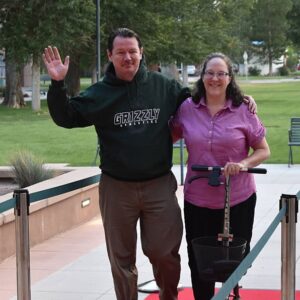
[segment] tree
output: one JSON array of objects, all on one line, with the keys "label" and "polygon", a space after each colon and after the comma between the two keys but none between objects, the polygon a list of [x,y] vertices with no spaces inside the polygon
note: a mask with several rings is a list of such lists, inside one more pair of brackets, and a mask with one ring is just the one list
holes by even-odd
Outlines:
[{"label": "tree", "polygon": [[237,65],[243,62],[243,52],[249,50],[249,30],[251,22],[251,15],[250,13],[253,7],[255,0],[225,0],[219,1],[219,5],[220,12],[223,18],[222,31],[223,35],[220,42],[221,46],[221,50]]},{"label": "tree", "polygon": [[21,107],[25,105],[23,94],[21,88],[21,69],[25,62],[22,55],[17,55],[15,49],[17,49],[19,44],[18,38],[15,34],[16,31],[21,30],[22,26],[22,18],[17,18],[16,16],[20,15],[24,7],[25,6],[17,1],[16,2],[12,2],[8,0],[3,0],[2,6],[0,10],[0,47],[5,49],[6,81],[6,90],[4,100],[2,104],[11,107],[17,108]]},{"label": "tree", "polygon": [[[228,18],[226,21],[222,14],[222,10],[225,6],[224,2],[231,2],[229,1],[201,0],[169,0],[171,1],[147,0],[142,1],[134,0],[128,1],[114,0],[104,1],[105,10],[102,10],[101,18],[103,26],[101,35],[105,41],[108,33],[113,29],[117,27],[128,27],[133,29],[141,36],[145,49],[146,58],[148,63],[156,63],[160,62],[169,63],[198,64],[204,56],[213,51],[225,49],[226,41],[224,31],[224,26],[229,24],[231,19],[235,15],[235,10],[228,10]],[[101,47],[106,49],[106,45],[102,43]],[[247,1],[242,0],[243,3]]]},{"label": "tree", "polygon": [[288,44],[287,33],[288,29],[287,14],[291,8],[292,4],[291,0],[257,0],[254,4],[252,12],[252,21],[251,40],[261,42],[257,48],[257,53],[262,59],[267,61],[269,65],[269,75],[272,75],[272,64],[275,59],[279,59],[284,53]]},{"label": "tree", "polygon": [[[89,46],[92,42],[91,38],[95,27],[95,17],[90,19],[90,15],[95,16],[95,7],[92,0],[80,0],[74,1],[62,0],[57,2],[53,1],[30,0],[28,12],[28,16],[39,14],[39,19],[29,18],[27,24],[28,34],[33,33],[35,37],[31,41],[29,45],[32,54],[33,70],[33,77],[36,73],[35,79],[32,83],[36,83],[36,88],[33,87],[33,96],[35,91],[36,98],[32,100],[33,105],[35,99],[39,101],[40,71],[40,59],[43,48],[49,44],[55,44],[71,56],[71,66],[70,71],[66,79],[67,91],[72,97],[80,92],[80,76],[79,67],[80,57],[79,53],[83,53],[85,48]],[[41,105],[35,105],[34,109],[38,110]],[[45,30],[48,30],[48,35],[45,35]],[[60,17],[64,14],[64,18]]]},{"label": "tree", "polygon": [[95,45],[96,43],[95,38],[96,10],[95,5],[93,0],[70,1],[66,0],[66,4],[68,5],[68,10],[73,13],[68,16],[68,23],[65,33],[68,37],[67,41],[62,48],[70,57],[70,73],[69,71],[66,78],[67,92],[71,97],[77,95],[80,91],[80,73],[82,57],[84,57],[84,62],[87,64],[91,64],[95,65],[96,49]]},{"label": "tree", "polygon": [[[128,27],[133,29],[141,36],[145,49],[145,54],[148,64],[155,63],[169,63],[198,64],[210,51],[224,51],[237,57],[242,53],[243,45],[242,36],[248,27],[244,21],[253,1],[239,0],[224,0],[220,1],[212,0],[171,0],[167,1],[155,0],[102,0],[101,5],[101,42],[102,66],[106,64],[106,43],[108,34],[116,27]],[[95,65],[96,48],[95,43],[95,0],[78,0],[74,1],[66,0],[55,1],[33,0],[24,1],[18,0],[1,0],[5,3],[0,11],[1,22],[0,35],[0,46],[5,48],[19,70],[25,62],[31,61],[33,66],[33,101],[34,109],[39,109],[39,87],[40,57],[44,47],[50,44],[58,46],[62,57],[70,54],[70,71],[67,75],[66,80],[69,95],[76,95],[79,91],[79,80],[80,68],[82,64]],[[8,87],[14,89],[13,84]]]},{"label": "tree", "polygon": [[[83,53],[83,50],[90,46],[92,40],[91,38],[94,32],[95,17],[91,18],[95,13],[95,8],[93,0],[82,0],[72,1],[66,0],[54,1],[30,0],[25,3],[19,0],[11,1],[5,0],[5,5],[1,12],[2,16],[4,16],[0,33],[0,45],[6,49],[11,60],[15,62],[18,70],[27,62],[32,61],[33,79],[33,95],[32,102],[34,110],[40,110],[40,94],[39,90],[40,84],[40,70],[41,54],[46,46],[50,44],[58,46],[62,50],[62,54],[65,52],[78,59],[77,53]],[[10,98],[7,103],[11,106],[15,106],[14,99]],[[8,84],[8,89],[14,89],[14,85]],[[79,89],[79,82],[76,87],[72,86],[73,89]],[[7,95],[12,94],[8,91]]]},{"label": "tree", "polygon": [[20,69],[14,60],[10,57],[9,52],[6,52],[6,65],[5,72],[6,82],[6,86],[4,100],[2,104],[11,107],[15,108],[19,108],[25,106],[24,97],[23,97],[21,81],[21,71]]},{"label": "tree", "polygon": [[287,16],[289,24],[288,36],[295,45],[296,46],[299,48],[300,48],[300,4],[299,0],[293,0],[293,5],[291,9],[288,13]]}]

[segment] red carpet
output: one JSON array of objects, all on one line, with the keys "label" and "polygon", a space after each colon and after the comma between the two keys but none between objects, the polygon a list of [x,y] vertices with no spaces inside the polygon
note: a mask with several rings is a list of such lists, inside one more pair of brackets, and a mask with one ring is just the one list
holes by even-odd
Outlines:
[{"label": "red carpet", "polygon": [[[281,300],[281,291],[277,290],[252,290],[240,289],[240,295],[242,300]],[[185,288],[179,292],[179,295],[178,300],[194,300],[192,290],[191,288]],[[147,298],[146,296],[145,300],[159,300],[158,294],[156,292],[155,294],[150,294]],[[300,300],[300,291],[296,291],[296,300]]]}]

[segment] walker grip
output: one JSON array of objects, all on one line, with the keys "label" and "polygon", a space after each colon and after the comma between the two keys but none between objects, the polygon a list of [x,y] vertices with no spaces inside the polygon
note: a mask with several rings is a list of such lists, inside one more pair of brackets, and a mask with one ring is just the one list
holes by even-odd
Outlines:
[{"label": "walker grip", "polygon": [[263,168],[242,168],[242,171],[245,171],[249,173],[264,174],[268,173],[267,172],[267,169]]},{"label": "walker grip", "polygon": [[[225,169],[222,167],[218,166],[214,166],[196,165],[192,165],[191,168],[194,171],[209,171],[218,170],[222,171]],[[265,174],[267,173],[267,169],[263,168],[258,168],[254,167],[256,168],[242,168],[241,171],[251,173],[261,174]]]}]

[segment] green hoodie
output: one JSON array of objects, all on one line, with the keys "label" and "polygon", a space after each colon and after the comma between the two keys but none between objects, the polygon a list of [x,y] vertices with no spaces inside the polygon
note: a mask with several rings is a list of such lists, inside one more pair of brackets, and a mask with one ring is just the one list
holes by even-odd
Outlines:
[{"label": "green hoodie", "polygon": [[156,72],[149,72],[142,61],[137,73],[131,83],[116,78],[114,67],[110,64],[104,77],[103,81],[96,83],[83,92],[79,96],[68,99],[63,81],[52,81],[47,97],[50,114],[57,125],[67,128],[82,127],[94,125],[97,132],[100,144],[100,156],[101,162],[100,167],[103,172],[117,179],[132,181],[139,181],[151,179],[168,173],[172,166],[172,140],[168,124],[169,120],[183,100],[190,96],[188,88],[184,88],[175,80],[171,80]]}]

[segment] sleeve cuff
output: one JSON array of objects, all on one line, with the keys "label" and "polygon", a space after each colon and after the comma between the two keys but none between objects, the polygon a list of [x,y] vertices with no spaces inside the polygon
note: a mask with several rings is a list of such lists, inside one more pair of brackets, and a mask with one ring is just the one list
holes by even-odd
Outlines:
[{"label": "sleeve cuff", "polygon": [[60,88],[64,87],[64,80],[58,81],[52,79],[51,82],[51,86],[55,88]]}]

